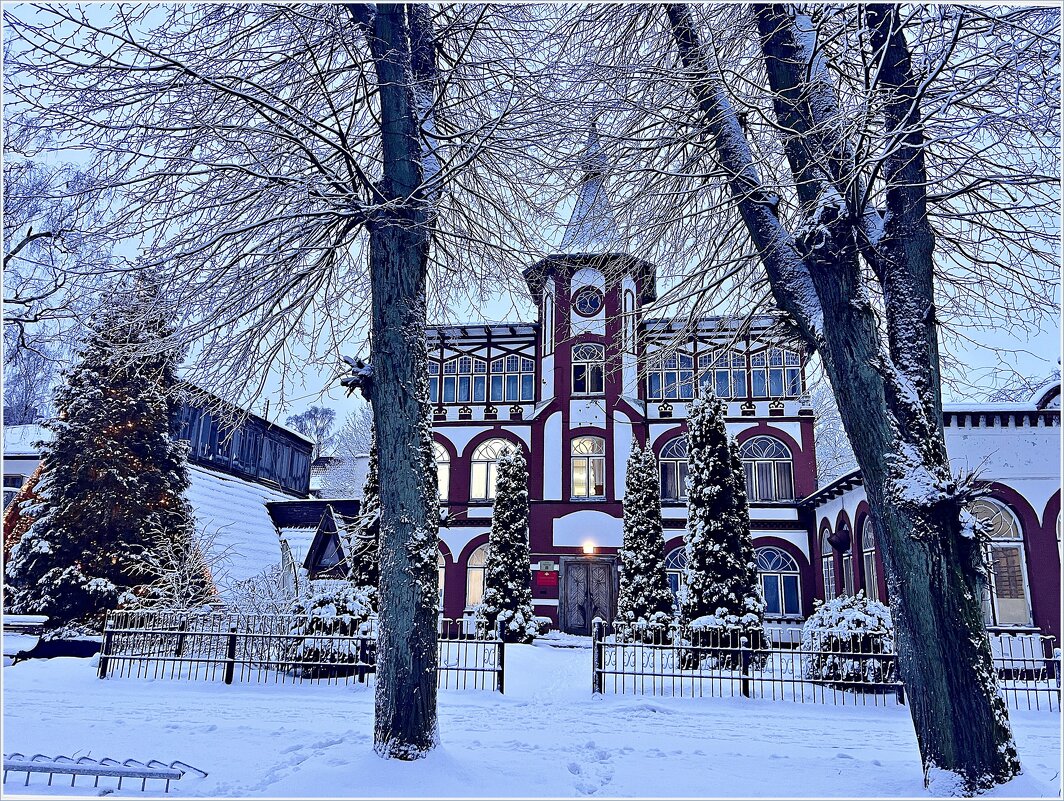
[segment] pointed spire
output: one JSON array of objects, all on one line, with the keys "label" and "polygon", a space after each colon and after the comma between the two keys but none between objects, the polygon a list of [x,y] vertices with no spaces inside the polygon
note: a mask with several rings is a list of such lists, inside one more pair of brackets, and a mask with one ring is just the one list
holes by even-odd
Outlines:
[{"label": "pointed spire", "polygon": [[568,253],[607,253],[617,250],[619,236],[615,217],[605,189],[605,183],[608,164],[599,137],[596,125],[592,122],[584,152],[580,160],[580,166],[584,173],[578,191],[576,202],[562,241],[562,251]]}]

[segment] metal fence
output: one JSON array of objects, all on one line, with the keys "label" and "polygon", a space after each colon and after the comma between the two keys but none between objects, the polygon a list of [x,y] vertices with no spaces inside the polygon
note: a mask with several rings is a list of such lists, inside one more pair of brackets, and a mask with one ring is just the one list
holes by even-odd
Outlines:
[{"label": "metal fence", "polygon": [[[283,684],[368,682],[375,676],[377,636],[374,620],[359,623],[343,616],[325,619],[294,615],[259,615],[146,611],[120,611],[107,614],[98,668],[99,678],[116,677]],[[499,638],[477,639],[464,621],[439,620],[437,686],[447,689],[482,689],[504,691],[504,644]]]},{"label": "metal fence", "polygon": [[[734,633],[710,630],[696,632],[674,626],[666,630],[650,631],[627,625],[596,622],[593,628],[593,691],[687,697],[743,697],[811,703],[894,705],[905,703],[905,694],[890,641],[879,631],[852,635],[828,631],[804,634],[799,630],[777,630],[756,642]],[[998,637],[994,652],[1002,693],[1011,708],[1060,709],[1059,650],[1054,658],[1051,638],[1028,635],[1022,638]]]}]

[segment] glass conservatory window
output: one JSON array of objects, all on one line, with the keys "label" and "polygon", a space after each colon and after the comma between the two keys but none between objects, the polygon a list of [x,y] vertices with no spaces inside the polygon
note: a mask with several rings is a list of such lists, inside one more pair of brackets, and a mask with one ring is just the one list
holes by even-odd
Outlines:
[{"label": "glass conservatory window", "polygon": [[602,394],[604,390],[604,346],[597,344],[585,343],[574,347],[572,352],[573,364],[572,362],[573,394],[580,395]]},{"label": "glass conservatory window", "polygon": [[830,600],[836,596],[835,581],[834,550],[829,540],[829,534],[826,530],[821,537],[821,551],[822,571],[825,601]]},{"label": "glass conservatory window", "polygon": [[1008,508],[995,500],[983,498],[972,502],[970,511],[982,523],[989,540],[985,547],[985,559],[989,574],[989,584],[983,598],[984,614],[987,625],[1029,625],[1031,620],[1023,538],[1017,520]]},{"label": "glass conservatory window", "polygon": [[[444,403],[456,403],[485,402],[486,398],[487,365],[485,360],[467,356],[462,356],[443,362],[442,396],[438,401]],[[436,384],[441,379],[438,374],[434,375],[433,371],[439,369],[435,362],[429,362],[429,380],[430,402],[436,402]]]},{"label": "glass conservatory window", "polygon": [[437,469],[438,489],[438,495],[442,502],[446,503],[449,495],[449,485],[450,459],[447,451],[439,442],[433,442],[433,451]]},{"label": "glass conservatory window", "polygon": [[779,348],[769,348],[751,356],[752,397],[797,397],[802,392],[801,361],[799,353]]},{"label": "glass conservatory window", "polygon": [[501,439],[491,439],[480,444],[473,452],[471,463],[471,479],[470,498],[474,500],[482,500],[495,499],[496,481],[497,460],[504,450],[514,447],[509,441]]},{"label": "glass conservatory window", "polygon": [[787,446],[777,439],[767,436],[758,436],[745,441],[740,447],[740,456],[743,462],[749,500],[757,501],[793,500],[794,496],[792,464],[792,456]]},{"label": "glass conservatory window", "polygon": [[694,361],[692,355],[681,353],[671,353],[666,355],[656,354],[651,356],[648,362],[647,385],[647,397],[652,400],[669,399],[679,399],[684,400],[693,398],[694,382]]},{"label": "glass conservatory window", "polygon": [[683,500],[687,498],[686,481],[688,473],[688,462],[687,441],[685,436],[679,436],[669,441],[663,446],[659,460],[659,469],[661,481],[661,499],[674,501]]},{"label": "glass conservatory window", "polygon": [[685,585],[684,572],[687,566],[687,559],[684,545],[674,549],[666,555],[664,562],[668,581],[672,592],[675,606],[679,607],[679,592]]},{"label": "glass conservatory window", "polygon": [[490,396],[492,402],[526,402],[533,401],[535,396],[535,365],[533,359],[512,354],[492,360],[491,367],[491,389]]},{"label": "glass conservatory window", "polygon": [[716,353],[699,355],[699,378],[700,390],[704,395],[712,391],[718,398],[746,398],[746,359],[744,355],[733,351],[721,351]]},{"label": "glass conservatory window", "polygon": [[879,587],[875,559],[876,543],[870,517],[866,517],[862,526],[862,548],[864,588],[866,597],[870,600],[879,601]]},{"label": "glass conservatory window", "polygon": [[774,547],[764,547],[756,549],[756,559],[763,596],[766,604],[765,614],[772,616],[801,616],[800,574],[798,566],[794,558],[781,549]]},{"label": "glass conservatory window", "polygon": [[489,546],[485,544],[476,548],[470,556],[467,563],[466,590],[466,607],[472,607],[482,602],[485,586],[484,581],[486,564],[489,554]]},{"label": "glass conservatory window", "polygon": [[599,437],[585,436],[573,438],[571,446],[572,472],[572,496],[578,498],[605,497],[605,452],[604,439]]}]

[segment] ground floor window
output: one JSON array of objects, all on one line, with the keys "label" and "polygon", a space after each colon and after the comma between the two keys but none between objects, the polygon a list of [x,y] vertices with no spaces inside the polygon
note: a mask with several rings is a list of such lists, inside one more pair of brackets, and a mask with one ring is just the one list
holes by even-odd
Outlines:
[{"label": "ground floor window", "polygon": [[765,615],[772,617],[788,617],[801,615],[800,573],[797,562],[791,556],[781,549],[773,547],[764,547],[756,549],[756,557],[760,583],[766,606]]},{"label": "ground floor window", "polygon": [[835,582],[834,550],[829,540],[829,534],[826,530],[821,537],[821,551],[822,571],[824,594],[825,601],[833,599],[836,595]]},{"label": "ground floor window", "polygon": [[466,607],[472,607],[482,602],[485,586],[485,568],[490,549],[487,544],[477,547],[470,556],[467,564],[466,579]]},{"label": "ground floor window", "polygon": [[438,608],[442,610],[444,603],[445,572],[446,562],[442,553],[438,552],[438,557],[437,561],[438,569]]},{"label": "ground floor window", "polygon": [[970,511],[981,522],[988,537],[984,553],[989,579],[983,597],[984,616],[987,625],[1006,626],[1013,625],[1030,626],[1031,618],[1029,599],[1029,589],[1026,572],[1024,543],[1018,521],[1005,505],[993,499],[981,498],[971,504]]},{"label": "ground floor window", "polygon": [[679,609],[679,601],[680,591],[685,585],[684,573],[687,566],[687,559],[684,545],[674,549],[666,555],[664,563],[669,584],[673,597],[675,607]]},{"label": "ground floor window", "polygon": [[866,517],[863,524],[861,537],[862,543],[863,573],[865,595],[870,600],[879,601],[879,589],[875,555],[876,545],[870,517]]}]

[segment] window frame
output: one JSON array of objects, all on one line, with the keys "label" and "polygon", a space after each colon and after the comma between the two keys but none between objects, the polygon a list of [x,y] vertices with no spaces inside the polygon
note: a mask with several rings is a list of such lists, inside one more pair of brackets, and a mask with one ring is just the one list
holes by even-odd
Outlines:
[{"label": "window frame", "polygon": [[[604,296],[602,290],[590,284],[586,284],[577,288],[573,293],[571,297],[571,306],[574,312],[578,315],[585,318],[592,318],[599,314],[604,308]],[[591,311],[584,311],[581,307],[581,300],[584,298],[595,298],[595,308]]]},{"label": "window frame", "polygon": [[[497,467],[497,460],[503,451],[519,447],[515,442],[499,437],[493,437],[478,444],[474,449],[470,458],[470,502],[494,502],[496,489]],[[484,492],[483,496],[477,493],[481,488]],[[478,476],[481,470],[477,468],[482,468],[483,475]]]},{"label": "window frame", "polygon": [[824,600],[828,602],[839,595],[836,589],[835,550],[829,539],[831,531],[825,530],[821,536],[821,573],[823,582]]},{"label": "window frame", "polygon": [[[764,434],[760,434],[744,441],[739,447],[739,453],[745,474],[748,502],[794,502],[796,498],[794,483],[794,459],[792,450],[781,440],[774,436]],[[771,485],[770,491],[767,497],[763,496],[763,485],[767,480]],[[774,453],[767,450],[765,443],[769,443],[778,447]],[[781,491],[781,484],[789,484],[789,494]]]},{"label": "window frame", "polygon": [[492,404],[501,403],[534,403],[536,398],[536,369],[535,360],[528,356],[520,353],[505,353],[490,359],[487,401]]},{"label": "window frame", "polygon": [[[594,434],[580,434],[572,438],[570,442],[570,461],[571,465],[570,476],[570,499],[583,501],[592,500],[604,500],[607,496],[607,484],[605,450],[605,438]],[[596,466],[600,472],[602,493],[598,494],[592,492],[595,487],[592,482],[595,475]],[[578,468],[582,468],[584,484],[586,488],[586,494],[577,493],[578,481]],[[598,443],[598,450],[578,450],[584,443]]]},{"label": "window frame", "polygon": [[[988,537],[983,543],[983,556],[986,569],[986,579],[982,598],[985,624],[989,627],[1027,628],[1033,624],[1033,615],[1031,589],[1026,562],[1027,548],[1019,518],[1007,504],[997,498],[983,497],[971,502],[969,512],[983,523],[986,531],[989,523],[996,523],[993,529],[988,530]],[[1022,622],[1013,621],[1002,622],[1001,598],[999,594],[999,568],[1002,563],[998,558],[998,552],[1004,553],[1008,551],[1015,552],[1018,565],[1018,574],[1013,580],[1018,580],[1026,615]],[[994,510],[988,520],[978,516],[977,510],[984,507]],[[1011,538],[1002,536],[1004,524],[1012,534]],[[1022,599],[1014,597],[1006,600],[1017,601]]]},{"label": "window frame", "polygon": [[[779,619],[800,619],[803,615],[801,571],[796,559],[780,547],[772,545],[755,547],[755,562],[757,566],[758,578],[763,597],[766,603],[765,615]],[[779,612],[770,612],[768,605],[768,597],[766,577],[777,579],[777,597],[780,605]],[[788,609],[787,596],[787,579],[793,579],[797,608],[793,610]],[[786,567],[775,564],[769,566],[767,562],[769,555],[781,558]]]},{"label": "window frame", "polygon": [[450,453],[439,441],[433,440],[433,452],[436,465],[437,475],[438,496],[441,504],[447,504],[449,501],[449,482],[451,466]]},{"label": "window frame", "polygon": [[868,600],[879,601],[880,597],[878,579],[878,572],[876,564],[876,544],[874,532],[871,521],[871,517],[866,515],[862,523],[861,534],[862,561],[863,571],[862,579],[865,596]]},{"label": "window frame", "polygon": [[[466,562],[465,605],[465,610],[470,610],[482,602],[485,589],[485,576],[487,561],[490,557],[490,547],[488,543],[483,543],[475,548],[470,554]],[[472,593],[473,587],[472,577],[479,573],[479,597],[474,602]]]},{"label": "window frame", "polygon": [[[600,396],[605,394],[605,383],[604,379],[605,367],[605,346],[599,343],[582,343],[572,346],[572,358],[571,375],[572,379],[571,392],[573,396]],[[584,389],[579,389],[577,384],[584,381]]]},{"label": "window frame", "polygon": [[688,563],[685,545],[679,545],[665,555],[664,564],[668,583],[673,596],[674,609],[679,610],[681,593],[686,586],[685,573]]},{"label": "window frame", "polygon": [[[688,447],[686,435],[681,434],[667,441],[661,448],[658,456],[660,491],[660,497],[663,502],[670,503],[680,503],[687,500],[686,481],[689,466],[688,457]],[[666,494],[667,474],[678,491],[674,496]]]}]

